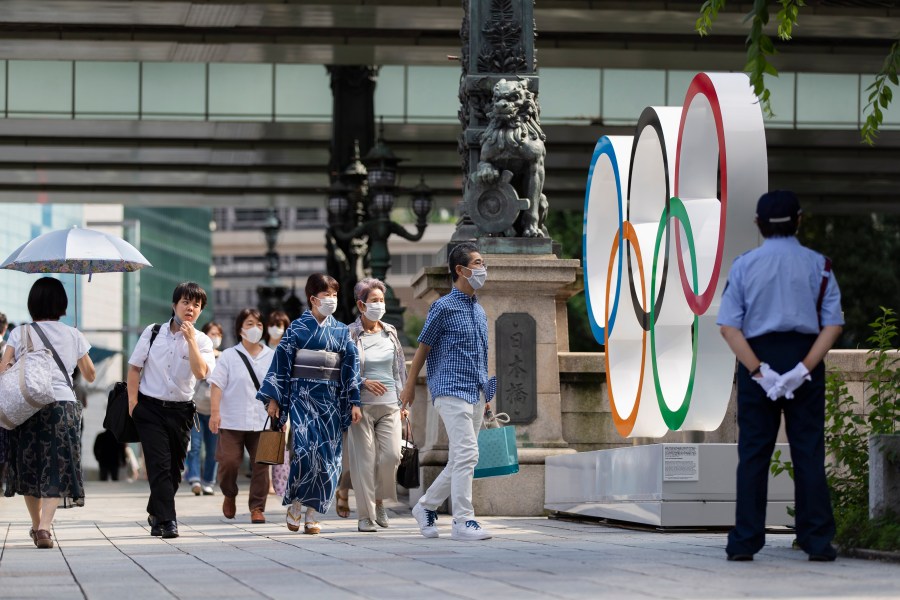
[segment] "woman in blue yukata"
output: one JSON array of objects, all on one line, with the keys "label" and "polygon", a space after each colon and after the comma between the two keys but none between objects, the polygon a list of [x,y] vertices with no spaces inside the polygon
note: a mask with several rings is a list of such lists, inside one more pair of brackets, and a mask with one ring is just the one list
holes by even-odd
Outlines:
[{"label": "woman in blue yukata", "polygon": [[268,414],[282,427],[289,416],[293,435],[293,444],[289,478],[283,501],[288,507],[286,518],[288,530],[299,531],[305,505],[304,534],[319,534],[320,526],[316,519],[316,512],[326,513],[334,499],[341,472],[343,431],[360,420],[359,363],[358,350],[350,337],[348,327],[332,317],[337,305],[338,282],[325,274],[313,274],[308,279],[305,289],[309,309],[291,324],[276,349],[271,365],[256,397],[267,405]]}]

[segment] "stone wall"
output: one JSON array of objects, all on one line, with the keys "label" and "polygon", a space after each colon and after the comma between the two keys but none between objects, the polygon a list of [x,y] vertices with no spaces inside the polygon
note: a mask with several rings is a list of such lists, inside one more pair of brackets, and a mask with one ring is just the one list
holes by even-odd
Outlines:
[{"label": "stone wall", "polygon": [[[704,442],[737,443],[737,431],[735,393],[733,390],[728,410],[721,426],[714,432],[671,432],[661,439],[632,438],[628,439],[622,438],[614,428],[606,386],[604,353],[587,353],[559,352],[563,437],[571,447],[579,451],[586,451],[657,442]],[[860,413],[865,413],[868,409],[865,398],[864,376],[868,354],[866,350],[833,350],[826,356],[826,368],[830,371],[839,371],[843,373],[850,393],[856,398]],[[783,429],[779,437],[779,442],[787,442]]]}]

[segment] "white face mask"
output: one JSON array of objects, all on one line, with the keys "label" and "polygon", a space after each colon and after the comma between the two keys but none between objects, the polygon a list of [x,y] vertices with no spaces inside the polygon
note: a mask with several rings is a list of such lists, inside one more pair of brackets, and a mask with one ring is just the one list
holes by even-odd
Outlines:
[{"label": "white face mask", "polygon": [[365,317],[372,321],[379,321],[384,315],[386,311],[386,306],[384,302],[373,302],[371,303],[365,303],[366,310],[364,311]]},{"label": "white face mask", "polygon": [[466,267],[471,271],[471,275],[466,278],[474,291],[480,289],[485,283],[487,276],[487,268],[485,267],[478,269],[473,269]]},{"label": "white face mask", "polygon": [[271,326],[267,329],[270,335],[270,339],[280,338],[284,332],[284,328],[276,326]]},{"label": "white face mask", "polygon": [[261,340],[263,332],[261,327],[252,327],[243,329],[241,333],[242,337],[252,344],[256,344]]},{"label": "white face mask", "polygon": [[214,349],[218,349],[221,345],[222,339],[220,336],[209,336],[214,348]]},{"label": "white face mask", "polygon": [[326,317],[332,315],[335,311],[337,307],[337,297],[330,297],[322,298],[316,297],[319,303],[318,309],[317,309],[320,314]]}]

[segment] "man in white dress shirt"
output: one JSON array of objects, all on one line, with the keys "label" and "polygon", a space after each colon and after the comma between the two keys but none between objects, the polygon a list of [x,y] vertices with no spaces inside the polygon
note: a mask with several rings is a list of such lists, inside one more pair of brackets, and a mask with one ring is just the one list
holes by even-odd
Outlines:
[{"label": "man in white dress shirt", "polygon": [[166,323],[147,327],[142,334],[129,360],[128,383],[129,407],[141,440],[150,488],[150,496],[147,507],[151,535],[166,538],[178,537],[174,497],[179,485],[195,410],[192,400],[197,379],[205,379],[213,370],[215,361],[211,339],[193,327],[207,302],[206,292],[195,282],[185,282],[176,287],[173,294],[173,317]]}]

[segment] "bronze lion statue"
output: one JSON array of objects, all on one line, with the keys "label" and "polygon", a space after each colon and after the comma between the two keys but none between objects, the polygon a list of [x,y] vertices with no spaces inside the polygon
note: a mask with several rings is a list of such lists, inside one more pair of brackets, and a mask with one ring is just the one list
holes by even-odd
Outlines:
[{"label": "bronze lion statue", "polygon": [[528,89],[528,79],[512,80],[501,79],[493,88],[488,125],[481,136],[480,162],[469,178],[481,187],[502,184],[505,180],[513,187],[523,202],[510,232],[518,237],[549,237],[545,224],[549,204],[543,192],[545,176],[545,136],[540,127],[538,111],[534,93]]}]

